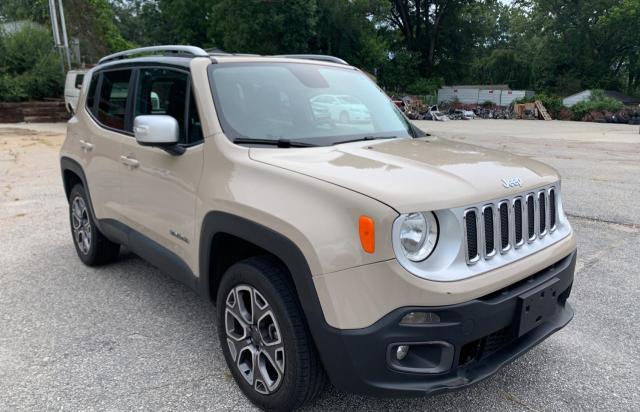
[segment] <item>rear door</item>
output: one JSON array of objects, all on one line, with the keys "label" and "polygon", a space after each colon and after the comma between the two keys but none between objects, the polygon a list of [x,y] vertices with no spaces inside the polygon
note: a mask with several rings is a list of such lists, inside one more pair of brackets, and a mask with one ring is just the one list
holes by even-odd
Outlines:
[{"label": "rear door", "polygon": [[203,163],[203,137],[198,113],[191,90],[191,84],[189,72],[174,68],[162,67],[146,67],[137,69],[137,80],[133,110],[133,117],[141,115],[169,115],[176,119],[180,127],[179,143],[187,150],[181,155],[172,155],[159,148],[138,145],[134,137],[126,139],[123,144],[121,155],[136,166],[129,166],[124,177],[123,186],[126,209],[127,224],[134,229],[180,256],[184,261],[193,263],[197,257],[194,249],[196,194],[200,179]]}]

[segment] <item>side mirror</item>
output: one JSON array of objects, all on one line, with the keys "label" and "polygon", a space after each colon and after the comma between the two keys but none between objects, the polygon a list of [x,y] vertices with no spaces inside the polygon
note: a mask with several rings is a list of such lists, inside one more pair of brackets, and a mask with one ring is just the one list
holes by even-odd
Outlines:
[{"label": "side mirror", "polygon": [[133,130],[136,139],[139,144],[145,146],[154,146],[159,147],[171,154],[178,155],[184,153],[185,149],[178,145],[179,131],[179,126],[177,120],[171,116],[165,115],[142,115],[135,117]]}]

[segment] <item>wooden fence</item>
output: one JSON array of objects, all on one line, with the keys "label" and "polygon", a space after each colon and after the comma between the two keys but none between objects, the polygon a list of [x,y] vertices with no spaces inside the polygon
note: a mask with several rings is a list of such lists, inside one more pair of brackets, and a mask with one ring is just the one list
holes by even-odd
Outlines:
[{"label": "wooden fence", "polygon": [[66,122],[70,117],[65,107],[64,101],[59,101],[37,101],[10,103],[4,103],[0,102],[0,123],[15,123],[22,122],[33,123],[56,122]]}]

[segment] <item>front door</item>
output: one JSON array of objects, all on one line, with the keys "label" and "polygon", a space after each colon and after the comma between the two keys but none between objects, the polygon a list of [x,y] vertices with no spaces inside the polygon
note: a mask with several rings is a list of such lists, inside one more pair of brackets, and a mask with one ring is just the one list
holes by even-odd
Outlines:
[{"label": "front door", "polygon": [[123,169],[119,159],[122,149],[122,142],[129,138],[131,132],[128,122],[127,109],[132,101],[131,97],[133,90],[131,69],[116,69],[103,71],[93,74],[86,100],[87,111],[81,111],[81,116],[90,116],[96,127],[91,127],[90,132],[80,137],[78,143],[82,149],[83,168],[87,179],[94,211],[97,218],[119,220],[123,219],[122,211],[123,201],[121,186],[122,185]]},{"label": "front door", "polygon": [[138,72],[133,113],[133,117],[141,115],[169,115],[176,119],[180,127],[179,143],[187,150],[181,155],[170,154],[159,148],[139,145],[133,137],[125,140],[122,146],[122,157],[126,160],[128,172],[123,176],[123,192],[128,225],[152,240],[176,254],[191,267],[192,271],[197,267],[197,252],[195,248],[195,221],[196,195],[201,176],[203,161],[203,136],[198,114],[191,91],[189,72],[167,68],[139,68]]}]

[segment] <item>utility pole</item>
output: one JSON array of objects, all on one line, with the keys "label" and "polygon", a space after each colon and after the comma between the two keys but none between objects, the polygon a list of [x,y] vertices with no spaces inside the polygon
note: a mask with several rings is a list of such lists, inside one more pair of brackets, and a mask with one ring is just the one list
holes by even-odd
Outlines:
[{"label": "utility pole", "polygon": [[71,70],[71,60],[70,51],[67,34],[66,27],[64,12],[63,7],[63,0],[58,0],[61,24],[64,44],[65,52],[67,60],[68,69]]},{"label": "utility pole", "polygon": [[71,68],[70,61],[70,57],[66,32],[66,26],[64,21],[64,17],[62,4],[60,0],[59,6],[60,12],[62,18],[62,22],[64,37],[64,46],[61,39],[60,32],[56,7],[55,0],[48,0],[51,20],[51,25],[53,36],[54,43],[55,47],[58,51],[59,55],[61,59],[61,69],[64,75],[65,71],[64,57],[61,49],[64,47],[66,52],[67,60],[69,69]]}]

